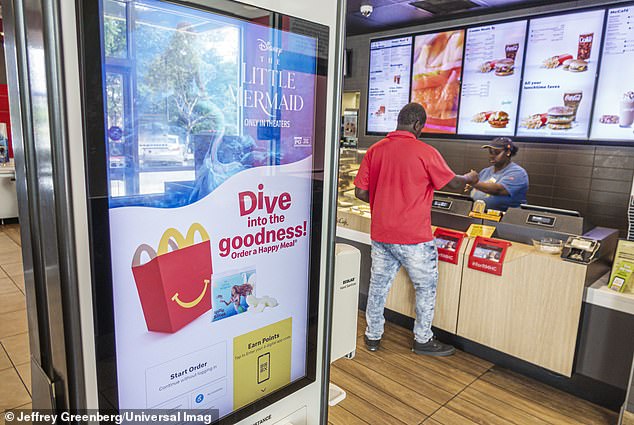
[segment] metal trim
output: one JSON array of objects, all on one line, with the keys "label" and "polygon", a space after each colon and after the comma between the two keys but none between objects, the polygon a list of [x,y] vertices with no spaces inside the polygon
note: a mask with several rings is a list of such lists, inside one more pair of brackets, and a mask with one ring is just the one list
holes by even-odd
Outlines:
[{"label": "metal trim", "polygon": [[75,243],[74,220],[70,168],[64,75],[63,58],[61,37],[60,6],[58,1],[42,3],[44,43],[49,45],[45,52],[47,63],[47,84],[49,111],[49,122],[52,138],[51,149],[52,175],[54,184],[59,270],[66,353],[68,400],[69,408],[76,409],[85,405],[86,396],[84,384],[83,356],[80,314]]},{"label": "metal trim", "polygon": [[45,304],[45,296],[35,289],[35,277],[41,274],[42,259],[33,248],[39,246],[39,229],[36,220],[31,220],[32,214],[37,208],[37,187],[32,184],[36,179],[32,155],[33,148],[32,125],[30,109],[30,88],[28,84],[28,65],[26,53],[26,39],[24,25],[24,13],[21,1],[5,0],[1,3],[3,7],[5,39],[5,53],[11,117],[16,179],[16,186],[18,201],[19,218],[21,230],[23,266],[25,271],[25,284],[31,355],[39,364],[49,370],[47,366],[50,362],[47,356],[42,354],[41,343],[47,339],[46,310],[37,307]]},{"label": "metal trim", "polygon": [[320,424],[324,425],[328,423],[330,367],[334,283],[335,269],[335,247],[336,235],[337,201],[338,194],[337,187],[338,181],[337,177],[339,160],[339,149],[340,131],[339,118],[341,114],[341,101],[343,89],[343,60],[345,40],[345,20],[347,0],[337,0],[337,17],[334,41],[335,47],[334,64],[335,72],[333,78],[333,103],[332,118],[337,118],[332,124],[329,165],[329,197],[326,229],[326,264],[325,281],[323,350],[322,355],[322,373],[321,378],[322,394],[320,402]]}]

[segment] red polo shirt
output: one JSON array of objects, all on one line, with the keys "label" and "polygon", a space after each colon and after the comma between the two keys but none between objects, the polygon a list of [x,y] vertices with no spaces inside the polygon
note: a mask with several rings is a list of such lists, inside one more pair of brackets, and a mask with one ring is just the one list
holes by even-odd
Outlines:
[{"label": "red polo shirt", "polygon": [[369,191],[372,218],[371,223],[371,239],[378,242],[397,244],[415,244],[432,240],[431,219],[431,205],[434,191],[443,187],[452,180],[455,175],[438,151],[432,147],[420,141],[409,131],[395,131],[388,134],[386,138],[373,145],[366,153],[354,182],[358,188]]}]

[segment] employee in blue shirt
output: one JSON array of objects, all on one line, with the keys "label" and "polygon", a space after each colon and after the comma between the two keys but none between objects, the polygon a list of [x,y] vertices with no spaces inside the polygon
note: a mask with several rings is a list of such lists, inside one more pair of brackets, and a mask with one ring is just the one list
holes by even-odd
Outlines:
[{"label": "employee in blue shirt", "polygon": [[484,200],[488,209],[504,211],[511,207],[517,207],[526,202],[526,196],[529,185],[528,175],[524,169],[512,161],[512,157],[516,155],[519,149],[509,137],[496,137],[492,142],[481,147],[488,149],[490,167],[483,169],[479,174],[479,182],[472,186],[471,197],[475,200]]}]

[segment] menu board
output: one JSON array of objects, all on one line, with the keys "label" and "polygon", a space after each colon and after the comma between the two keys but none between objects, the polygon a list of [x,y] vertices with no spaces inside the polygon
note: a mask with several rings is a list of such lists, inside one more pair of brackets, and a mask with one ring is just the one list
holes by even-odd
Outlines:
[{"label": "menu board", "polygon": [[467,29],[460,108],[458,133],[478,135],[514,135],[518,98],[520,83],[527,21],[509,22]]},{"label": "menu board", "polygon": [[412,37],[402,37],[396,39],[372,41],[370,45],[370,61],[367,129],[367,133],[385,133],[395,130],[397,122],[398,113],[409,101],[411,59]]},{"label": "menu board", "polygon": [[590,122],[591,110],[603,23],[604,9],[535,19],[530,21],[523,86],[521,91],[520,112],[519,116],[521,121],[517,131],[517,136],[583,139],[587,137]]},{"label": "menu board", "polygon": [[595,139],[616,140],[634,140],[634,80],[629,76],[634,62],[634,6],[609,9],[608,11],[605,40],[601,61],[601,71],[596,96],[591,138]]},{"label": "menu board", "polygon": [[464,40],[464,30],[459,30],[420,35],[415,37],[412,89],[411,101],[419,103],[425,107],[427,114],[427,120],[424,132],[456,134],[457,118]]}]

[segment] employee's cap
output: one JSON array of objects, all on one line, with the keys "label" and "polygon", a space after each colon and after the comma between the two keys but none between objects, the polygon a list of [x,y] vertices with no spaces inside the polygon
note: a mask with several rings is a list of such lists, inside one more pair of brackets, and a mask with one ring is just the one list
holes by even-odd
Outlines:
[{"label": "employee's cap", "polygon": [[518,151],[518,147],[514,144],[511,138],[507,137],[495,137],[491,142],[487,144],[482,146],[482,148],[486,148],[501,149],[507,150],[514,154]]}]

